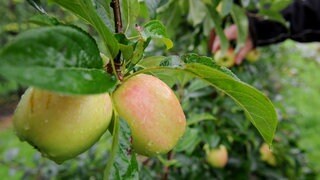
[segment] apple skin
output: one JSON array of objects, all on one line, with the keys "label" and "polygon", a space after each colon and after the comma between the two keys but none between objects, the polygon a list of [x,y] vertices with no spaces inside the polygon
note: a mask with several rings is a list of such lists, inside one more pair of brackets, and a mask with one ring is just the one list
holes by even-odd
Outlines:
[{"label": "apple skin", "polygon": [[252,50],[247,54],[245,59],[249,62],[252,63],[256,62],[260,57],[260,51],[256,50],[258,49],[254,49]]},{"label": "apple skin", "polygon": [[18,105],[13,118],[14,127],[17,135],[22,141],[26,141],[40,151],[44,157],[47,157],[59,164],[66,160],[73,158],[90,148],[103,134],[107,129],[112,117],[112,105],[110,96],[107,94],[92,95],[84,96],[65,96],[34,88],[29,88],[22,97]]},{"label": "apple skin", "polygon": [[276,159],[273,153],[270,149],[268,145],[265,143],[263,143],[259,150],[260,152],[262,162],[263,161],[272,166],[276,166],[277,162],[276,164]]},{"label": "apple skin", "polygon": [[113,94],[113,100],[115,108],[120,116],[127,122],[130,127],[132,133],[133,147],[135,151],[139,154],[147,156],[154,156],[160,154],[166,153],[172,149],[173,149],[176,144],[185,131],[186,127],[186,119],[179,101],[173,91],[163,82],[159,79],[153,76],[144,74],[140,74],[132,77],[125,81],[123,83]]},{"label": "apple skin", "polygon": [[226,165],[228,161],[228,153],[226,147],[222,145],[220,145],[219,148],[215,149],[212,149],[207,152],[206,160],[212,167],[217,168],[224,168]]},{"label": "apple skin", "polygon": [[234,66],[235,64],[235,54],[233,49],[231,48],[224,54],[223,55],[221,50],[218,50],[214,55],[214,59],[218,65],[223,66],[229,68]]}]

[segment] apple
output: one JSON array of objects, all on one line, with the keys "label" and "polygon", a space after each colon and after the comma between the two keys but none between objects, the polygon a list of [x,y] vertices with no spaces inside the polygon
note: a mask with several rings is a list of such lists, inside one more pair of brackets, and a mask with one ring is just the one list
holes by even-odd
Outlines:
[{"label": "apple", "polygon": [[223,55],[221,50],[218,50],[214,55],[214,59],[218,65],[223,66],[229,68],[233,66],[234,66],[235,62],[235,54],[233,49],[231,47],[230,50],[229,48],[225,54],[224,53]]},{"label": "apple", "polygon": [[61,163],[66,160],[73,158],[90,148],[102,135],[107,129],[112,117],[112,105],[110,96],[106,94],[79,96],[69,96],[56,94],[52,92],[29,87],[22,97],[16,109],[13,119],[14,126],[16,133],[21,140],[26,141],[40,151],[42,155],[49,158],[57,163]]},{"label": "apple", "polygon": [[173,91],[163,82],[159,79],[153,76],[144,74],[139,74],[124,81],[122,85],[114,92],[112,96],[115,108],[121,118],[122,117],[128,124],[132,133],[132,142],[134,150],[139,154],[147,156],[154,156],[159,154],[166,153],[173,148],[184,133],[186,128],[186,119],[179,101]]},{"label": "apple", "polygon": [[206,155],[206,159],[209,164],[213,167],[217,168],[221,168],[225,167],[228,161],[228,153],[226,147],[222,145],[221,144],[218,148],[209,150]]},{"label": "apple", "polygon": [[259,150],[260,152],[262,162],[263,161],[267,163],[272,166],[276,166],[276,159],[273,153],[270,149],[268,145],[265,143],[263,143]]},{"label": "apple", "polygon": [[258,49],[254,49],[252,50],[247,54],[245,59],[250,62],[253,63],[257,61],[260,57],[260,51],[256,50]]}]

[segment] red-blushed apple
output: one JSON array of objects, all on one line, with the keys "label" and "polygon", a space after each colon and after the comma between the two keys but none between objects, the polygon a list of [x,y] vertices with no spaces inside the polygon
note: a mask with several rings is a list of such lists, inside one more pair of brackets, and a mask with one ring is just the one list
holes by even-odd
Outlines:
[{"label": "red-blushed apple", "polygon": [[265,143],[263,143],[260,148],[259,150],[260,152],[262,162],[263,161],[272,166],[276,166],[276,159],[273,153],[270,149],[268,145]]},{"label": "red-blushed apple", "polygon": [[230,68],[230,67],[234,66],[235,62],[235,54],[233,49],[231,48],[229,48],[225,54],[224,53],[223,55],[221,50],[218,50],[214,55],[214,59],[218,65]]},{"label": "red-blushed apple", "polygon": [[14,126],[16,133],[21,140],[26,141],[40,151],[42,155],[58,163],[61,163],[66,160],[73,158],[91,147],[101,136],[107,129],[112,117],[112,105],[110,96],[106,94],[79,96],[68,96],[56,94],[51,92],[33,88],[29,88],[22,97],[15,112],[13,120]]},{"label": "red-blushed apple", "polygon": [[228,161],[228,153],[226,147],[222,145],[221,144],[218,148],[209,150],[206,155],[206,159],[209,164],[213,167],[217,168],[221,168],[225,167]]},{"label": "red-blushed apple", "polygon": [[173,148],[184,133],[186,128],[186,121],[185,116],[179,101],[173,91],[163,82],[159,79],[153,76],[144,74],[140,74],[127,79],[113,94],[113,100],[115,108],[118,113],[129,125],[132,133],[134,151],[142,155],[151,156],[169,152]]}]

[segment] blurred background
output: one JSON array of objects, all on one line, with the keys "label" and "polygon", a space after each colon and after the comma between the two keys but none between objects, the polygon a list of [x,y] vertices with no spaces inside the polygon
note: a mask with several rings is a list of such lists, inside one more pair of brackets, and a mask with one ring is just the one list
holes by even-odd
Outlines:
[{"label": "blurred background", "polygon": [[[275,160],[275,164],[263,160],[260,149],[263,144],[263,140],[257,131],[245,117],[243,112],[232,100],[222,93],[213,89],[200,80],[186,78],[179,76],[173,82],[171,77],[162,77],[175,91],[180,99],[188,120],[189,126],[185,135],[173,151],[174,157],[170,161],[164,160],[166,156],[155,158],[139,157],[140,179],[161,179],[165,166],[170,167],[169,179],[192,179],[207,178],[226,179],[236,177],[240,179],[316,179],[320,171],[320,142],[317,137],[320,130],[320,69],[320,43],[300,44],[289,40],[283,43],[259,49],[259,59],[255,62],[245,62],[239,66],[230,67],[232,71],[242,80],[264,92],[273,102],[277,110],[279,118],[279,124],[272,149]],[[108,158],[108,151],[112,145],[109,131],[88,151],[76,158],[60,165],[42,157],[36,150],[26,143],[19,140],[12,127],[12,115],[17,104],[26,87],[6,80],[0,77],[0,179],[102,179],[102,173]],[[145,55],[178,55],[189,52],[194,52],[202,55],[213,56],[208,49],[209,33],[212,27],[207,24],[210,19],[200,17],[194,13],[192,8],[180,1],[171,1],[157,5],[156,10],[152,10],[147,4],[141,1],[140,14],[140,22],[155,17],[163,22],[168,29],[168,33],[175,45],[169,52],[154,42]],[[37,27],[31,20],[38,12],[23,0],[0,0],[0,44],[1,48],[21,32],[27,29]],[[213,168],[206,161],[206,156],[203,147],[206,145],[212,149],[222,144],[227,147],[229,157],[227,165],[223,168]],[[55,5],[45,4],[46,10],[66,23],[75,24],[95,35],[91,28],[81,22],[75,17]]]}]

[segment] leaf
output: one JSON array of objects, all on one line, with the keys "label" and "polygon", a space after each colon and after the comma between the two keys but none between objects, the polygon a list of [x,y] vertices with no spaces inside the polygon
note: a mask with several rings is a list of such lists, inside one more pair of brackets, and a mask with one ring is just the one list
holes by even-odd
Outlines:
[{"label": "leaf", "polygon": [[198,129],[194,128],[187,128],[185,133],[179,141],[174,149],[174,151],[179,152],[185,151],[188,153],[186,154],[191,154],[197,146],[201,141],[200,133]]},{"label": "leaf", "polygon": [[71,1],[67,0],[51,0],[54,2],[67,9],[80,17],[93,26],[98,32],[103,39],[108,49],[109,53],[112,57],[112,58],[116,57],[119,51],[119,46],[113,34],[104,23],[99,16],[96,11],[94,6],[93,5],[91,0],[75,0]]},{"label": "leaf", "polygon": [[136,18],[138,17],[139,13],[140,5],[138,0],[122,0],[121,4],[122,10],[122,16],[124,27],[124,32],[127,32],[132,25],[136,23]]},{"label": "leaf", "polygon": [[131,139],[131,134],[130,129],[127,123],[123,120],[118,119],[114,122],[118,123],[118,134],[114,133],[113,136],[117,136],[113,144],[112,149],[111,156],[111,160],[109,160],[107,167],[105,171],[105,175],[104,179],[139,179],[139,170],[138,163],[136,158],[136,154],[132,150],[130,139]]},{"label": "leaf", "polygon": [[144,0],[145,3],[147,7],[151,18],[155,18],[156,14],[156,11],[159,6],[159,5],[161,1],[162,0]]},{"label": "leaf", "polygon": [[144,29],[142,33],[144,39],[151,38],[157,39],[161,40],[166,46],[168,50],[169,49],[173,47],[173,42],[168,38],[165,26],[159,21],[157,20],[153,20],[143,25]]},{"label": "leaf", "polygon": [[44,27],[27,31],[21,34],[10,44],[0,51],[0,74],[6,78],[25,85],[33,86],[66,94],[90,94],[101,93],[113,90],[115,86],[116,82],[114,78],[104,72],[103,65],[98,48],[93,38],[83,31],[78,28],[67,26],[53,26],[49,27]]},{"label": "leaf", "polygon": [[56,18],[46,15],[41,14],[39,15],[40,14],[33,16],[29,18],[28,22],[36,24],[42,26],[46,26],[59,25],[60,23]]},{"label": "leaf", "polygon": [[189,11],[187,19],[195,26],[201,23],[204,19],[207,14],[206,13],[206,7],[203,2],[202,2],[199,0],[189,0]]},{"label": "leaf", "polygon": [[206,62],[209,58],[198,56],[197,60],[195,55],[192,55],[192,61],[185,60],[189,55],[185,55],[183,60],[185,64],[182,63],[181,66],[167,67],[156,67],[142,70],[137,73],[145,72],[164,71],[179,71],[183,72],[188,73],[203,80],[212,86],[220,90],[230,97],[242,108],[245,113],[247,117],[257,129],[267,143],[271,144],[274,136],[278,121],[277,120],[277,115],[274,107],[270,100],[266,96],[256,89],[234,77],[234,76],[213,64],[211,65]]},{"label": "leaf", "polygon": [[231,13],[233,19],[237,27],[237,49],[241,48],[245,43],[247,39],[248,33],[248,19],[246,14],[245,9],[242,8],[236,5],[233,5]]},{"label": "leaf", "polygon": [[199,123],[200,122],[206,120],[216,120],[216,119],[213,115],[208,113],[203,113],[205,114],[200,114],[194,115],[189,118],[188,119],[188,123],[187,121],[188,126]]},{"label": "leaf", "polygon": [[28,3],[40,12],[44,14],[46,14],[46,12],[43,8],[41,3],[40,0],[27,0]]},{"label": "leaf", "polygon": [[232,11],[233,7],[233,0],[222,0],[224,1],[220,1],[221,5],[219,3],[218,7],[221,6],[220,15],[221,13],[222,17],[224,17],[230,13]]},{"label": "leaf", "polygon": [[221,45],[221,49],[223,54],[226,53],[229,47],[229,42],[225,35],[223,30],[222,27],[222,22],[221,18],[216,10],[210,6],[209,5],[207,10],[208,14],[210,14],[213,20],[214,24],[215,30],[220,40]]}]

